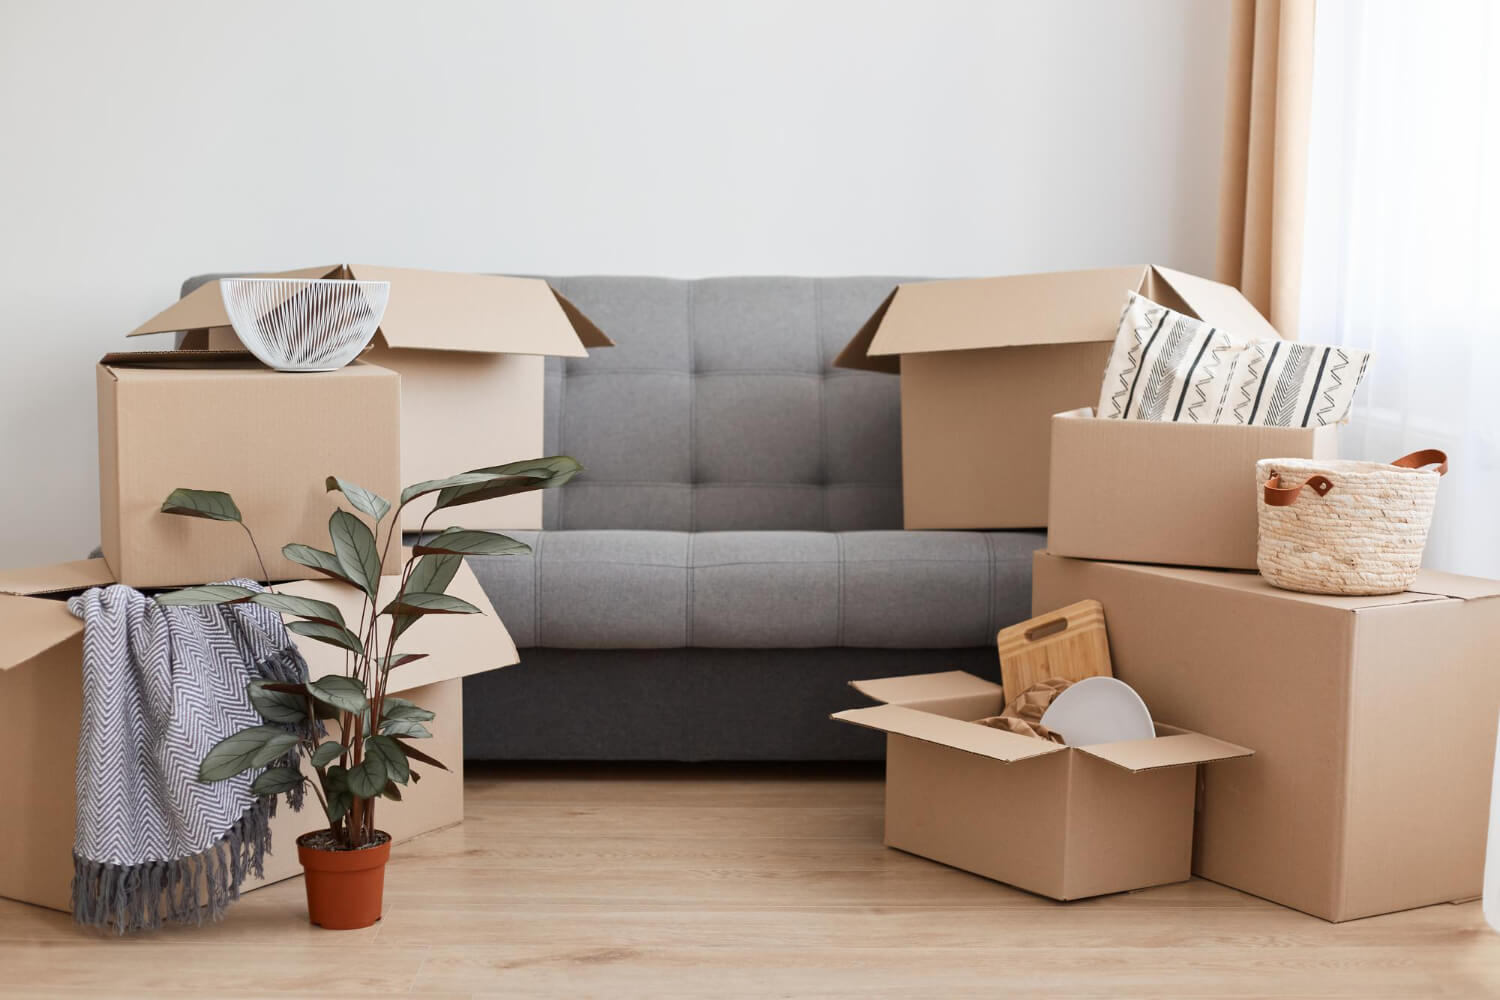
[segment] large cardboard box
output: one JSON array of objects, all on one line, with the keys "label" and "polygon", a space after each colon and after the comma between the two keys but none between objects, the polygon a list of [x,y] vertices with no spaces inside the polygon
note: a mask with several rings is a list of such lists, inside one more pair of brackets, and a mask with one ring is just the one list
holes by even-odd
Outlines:
[{"label": "large cardboard box", "polygon": [[1061,556],[1240,569],[1256,569],[1257,525],[1255,466],[1260,458],[1336,458],[1337,427],[1280,427],[1220,425],[1096,418],[1091,407],[1056,414],[1051,421],[1051,461],[1047,550]]},{"label": "large cardboard box", "polygon": [[1205,877],[1335,922],[1474,896],[1481,892],[1495,728],[1500,708],[1500,582],[1424,572],[1409,593],[1372,597],[1330,597],[1278,591],[1255,574],[1076,560],[1038,552],[1034,564],[1033,607],[1039,612],[1091,597],[1104,605],[1115,672],[1164,717],[1255,747],[1257,756],[1237,767],[1206,770],[1198,821],[1194,872]]},{"label": "large cardboard box", "polygon": [[885,844],[1056,899],[1073,899],[1186,880],[1190,875],[1196,765],[1251,755],[1251,750],[1178,728],[1158,724],[1158,738],[1073,748],[976,724],[975,720],[999,714],[1004,705],[1001,686],[960,671],[853,682],[852,686],[881,705],[838,712],[832,718],[887,733]]},{"label": "large cardboard box", "polygon": [[[65,598],[89,588],[116,582],[102,559],[0,573],[0,700],[11,717],[0,738],[8,766],[0,770],[0,855],[0,896],[61,910],[71,909],[72,847],[74,840],[74,769],[82,704],[81,671],[83,623],[68,612]],[[422,780],[404,787],[402,803],[379,802],[377,823],[398,842],[463,821],[463,739],[462,676],[519,662],[514,645],[471,571],[464,565],[447,591],[485,609],[482,615],[447,616],[418,623],[403,636],[403,647],[430,653],[393,674],[393,691],[437,713],[420,748],[450,766],[450,772],[419,764]],[[295,837],[326,824],[313,795],[298,814],[281,802],[273,826],[273,852],[265,860],[264,878],[246,880],[245,890],[299,875]],[[330,581],[301,581],[277,585],[276,590],[334,602],[348,615],[358,616],[357,594],[350,588]],[[324,644],[300,638],[298,642],[314,678],[344,671],[343,652]],[[391,577],[382,583],[393,594],[400,578]]]},{"label": "large cardboard box", "polygon": [[[613,344],[579,309],[540,279],[342,264],[296,269],[262,276],[383,280],[392,284],[386,312],[364,359],[397,371],[402,377],[402,485],[543,455],[544,356],[584,357],[588,348]],[[210,281],[135,329],[130,336],[173,331],[184,333],[178,345],[187,349],[240,349],[224,308],[218,281]],[[435,514],[427,524],[438,529],[455,524],[477,528],[540,529],[542,493],[533,492]],[[429,497],[408,507],[402,526],[415,531],[434,502]]]},{"label": "large cardboard box", "polygon": [[841,352],[835,363],[840,367],[900,373],[904,522],[907,529],[1000,529],[1046,527],[1052,414],[1097,403],[1109,351],[1128,292],[1134,290],[1161,304],[1253,339],[1275,338],[1279,335],[1237,290],[1201,277],[1153,266],[913,283],[898,286]]},{"label": "large cardboard box", "polygon": [[[288,374],[271,371],[244,353],[141,352],[107,355],[97,366],[101,535],[102,553],[117,581],[139,587],[191,585],[240,577],[265,580],[255,553],[243,530],[234,524],[161,513],[162,502],[177,487],[230,492],[254,537],[272,581],[306,577],[307,569],[281,556],[282,545],[293,541],[328,548],[328,520],[342,498],[325,490],[326,476],[337,475],[392,499],[399,495],[400,376],[387,369],[359,361],[337,372]],[[396,571],[398,546],[388,550],[386,572]]]}]

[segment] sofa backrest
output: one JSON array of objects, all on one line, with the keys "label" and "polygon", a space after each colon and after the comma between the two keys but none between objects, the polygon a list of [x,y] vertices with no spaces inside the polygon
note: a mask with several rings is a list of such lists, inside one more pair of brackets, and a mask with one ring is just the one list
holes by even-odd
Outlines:
[{"label": "sofa backrest", "polygon": [[824,278],[734,277],[691,280],[606,276],[548,278],[618,345],[593,351],[588,359],[548,359],[546,395],[546,451],[573,455],[588,470],[564,489],[546,493],[544,523],[549,528],[697,530],[853,530],[902,527],[898,380],[894,376],[831,368],[832,360],[900,279],[875,277]]},{"label": "sofa backrest", "polygon": [[[587,470],[564,489],[544,493],[544,526],[550,529],[765,530],[860,530],[902,527],[898,379],[891,375],[833,369],[832,359],[902,278],[731,277],[688,280],[645,277],[584,276],[547,278],[616,342],[616,347],[594,350],[589,358],[547,359],[545,453],[573,455]],[[204,274],[184,281],[182,295],[220,274]]]}]

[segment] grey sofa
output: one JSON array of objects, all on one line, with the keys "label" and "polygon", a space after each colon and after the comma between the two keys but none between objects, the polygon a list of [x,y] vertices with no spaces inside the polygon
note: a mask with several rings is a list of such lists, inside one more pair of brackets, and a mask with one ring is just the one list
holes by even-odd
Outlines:
[{"label": "grey sofa", "polygon": [[1039,532],[906,532],[902,528],[898,379],[832,368],[832,358],[900,279],[871,277],[822,279],[759,277],[682,280],[624,277],[568,277],[548,279],[618,343],[585,359],[548,359],[546,391],[546,451],[579,458],[587,473],[544,497],[544,530],[513,532],[533,547],[530,556],[476,557],[469,561],[523,653],[521,664],[465,680],[465,756],[476,759],[695,760],[850,760],[882,757],[882,737],[828,720],[829,713],[859,703],[851,679],[960,668],[998,680],[994,633],[1028,614],[1031,553],[1046,540]]}]

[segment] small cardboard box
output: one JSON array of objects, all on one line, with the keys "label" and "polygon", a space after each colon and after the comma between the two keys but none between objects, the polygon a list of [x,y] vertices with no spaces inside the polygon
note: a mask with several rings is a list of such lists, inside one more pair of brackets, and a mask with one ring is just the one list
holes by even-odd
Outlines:
[{"label": "small cardboard box", "polygon": [[1001,686],[960,671],[852,682],[855,688],[882,705],[839,712],[833,718],[887,733],[885,844],[1055,899],[1074,899],[1186,880],[1190,877],[1196,765],[1251,755],[1249,749],[1162,724],[1155,739],[1069,747],[976,724],[972,721],[999,714],[1004,705]]},{"label": "small cardboard box", "polygon": [[1265,458],[1336,458],[1337,427],[1256,427],[1095,418],[1091,407],[1057,414],[1053,417],[1047,549],[1055,554],[1074,557],[1254,570],[1257,566],[1256,461]]},{"label": "small cardboard box", "polygon": [[[341,264],[258,275],[266,277],[331,278],[389,281],[389,303],[365,360],[390,368],[402,376],[401,483],[405,485],[543,455],[544,356],[584,357],[588,348],[613,344],[580,310],[540,279]],[[132,331],[130,336],[177,331],[183,349],[241,349],[224,308],[218,281],[209,281]],[[436,530],[456,524],[475,528],[541,529],[542,494],[531,492],[433,515],[427,526]],[[406,508],[403,528],[415,531],[434,502],[426,497]]]},{"label": "small cardboard box", "polygon": [[[182,586],[237,578],[287,580],[305,577],[309,570],[281,556],[282,546],[293,541],[328,548],[328,521],[341,497],[325,490],[326,476],[337,475],[392,499],[399,496],[400,377],[383,367],[357,362],[335,373],[277,373],[239,352],[143,352],[106,355],[97,368],[102,553],[117,581],[138,587]],[[266,568],[264,575],[245,533],[233,524],[161,513],[162,502],[177,487],[230,492],[256,540]],[[386,572],[396,572],[396,546],[388,551]]]},{"label": "small cardboard box", "polygon": [[1038,552],[1033,565],[1033,607],[1044,610],[1088,596],[1105,605],[1114,671],[1163,716],[1256,747],[1257,756],[1239,767],[1207,770],[1200,804],[1194,871],[1201,876],[1335,922],[1470,897],[1481,893],[1496,722],[1500,711],[1500,582],[1423,572],[1410,593],[1374,597],[1331,597],[1277,590],[1255,574],[1079,560]]},{"label": "small cardboard box", "polygon": [[1277,338],[1278,334],[1237,290],[1201,277],[1153,266],[913,283],[898,286],[839,354],[836,366],[900,374],[904,519],[906,529],[997,529],[1047,526],[1051,415],[1098,402],[1104,370],[1127,293],[1134,290],[1156,302],[1253,339]]},{"label": "small cardboard box", "polygon": [[[81,671],[83,623],[66,610],[67,596],[116,582],[102,559],[0,573],[0,699],[12,717],[0,740],[12,765],[0,770],[0,858],[0,896],[61,910],[70,910],[75,813],[74,772],[82,704]],[[469,568],[462,566],[447,591],[485,609],[482,615],[450,616],[414,625],[405,644],[431,654],[393,673],[392,690],[436,713],[432,739],[421,741],[421,749],[449,765],[450,772],[419,764],[422,780],[404,787],[402,803],[380,802],[378,824],[398,842],[463,820],[463,676],[519,662],[515,647]],[[309,796],[302,812],[293,812],[281,801],[273,825],[273,853],[266,857],[264,879],[247,879],[246,890],[300,874],[295,837],[326,824],[314,796]],[[334,581],[300,581],[278,585],[277,591],[334,602],[348,615],[358,616],[357,593]],[[343,652],[324,644],[299,638],[312,678],[344,672]],[[399,577],[383,580],[382,594],[399,586]]]}]

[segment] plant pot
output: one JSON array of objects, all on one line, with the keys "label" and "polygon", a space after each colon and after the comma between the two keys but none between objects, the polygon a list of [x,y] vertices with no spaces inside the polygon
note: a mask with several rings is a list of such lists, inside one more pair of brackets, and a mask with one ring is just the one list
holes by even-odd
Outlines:
[{"label": "plant pot", "polygon": [[382,831],[376,831],[377,842],[364,848],[332,850],[308,844],[327,832],[322,830],[302,835],[297,841],[299,860],[304,869],[310,922],[326,929],[355,929],[373,925],[381,916],[385,867],[390,855],[391,837]]}]

